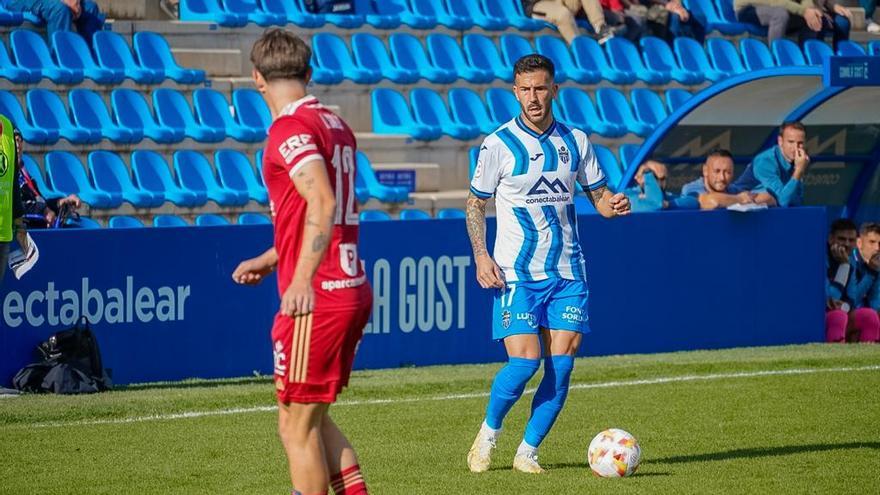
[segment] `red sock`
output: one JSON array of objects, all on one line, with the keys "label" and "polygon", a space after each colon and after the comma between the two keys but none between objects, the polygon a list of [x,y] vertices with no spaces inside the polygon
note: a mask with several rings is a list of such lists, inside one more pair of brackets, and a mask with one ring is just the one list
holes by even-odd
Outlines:
[{"label": "red sock", "polygon": [[344,469],[340,472],[331,476],[330,484],[333,490],[336,495],[368,495],[366,485],[360,470],[359,465],[356,464]]}]

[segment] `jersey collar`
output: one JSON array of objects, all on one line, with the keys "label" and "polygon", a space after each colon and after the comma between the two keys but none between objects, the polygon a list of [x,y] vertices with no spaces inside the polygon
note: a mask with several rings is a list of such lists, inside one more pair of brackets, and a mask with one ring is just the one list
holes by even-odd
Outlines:
[{"label": "jersey collar", "polygon": [[285,116],[293,115],[299,107],[305,104],[310,103],[317,103],[317,99],[312,95],[309,94],[293,102],[289,103],[282,108],[278,115],[279,118]]},{"label": "jersey collar", "polygon": [[542,140],[546,139],[550,135],[551,135],[556,128],[556,123],[555,118],[551,123],[551,124],[543,133],[539,134],[530,128],[522,121],[521,116],[516,116],[515,121],[518,127],[529,135],[537,139]]}]

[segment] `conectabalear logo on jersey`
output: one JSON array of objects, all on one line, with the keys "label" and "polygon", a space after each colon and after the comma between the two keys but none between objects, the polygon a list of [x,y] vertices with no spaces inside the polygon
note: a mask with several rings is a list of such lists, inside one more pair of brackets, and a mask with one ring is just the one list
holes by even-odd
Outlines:
[{"label": "conectabalear logo on jersey", "polygon": [[568,187],[558,178],[555,178],[551,181],[542,175],[534,184],[527,194],[529,196],[544,196],[539,198],[528,198],[526,201],[527,204],[541,203],[551,203],[568,201],[570,199]]}]

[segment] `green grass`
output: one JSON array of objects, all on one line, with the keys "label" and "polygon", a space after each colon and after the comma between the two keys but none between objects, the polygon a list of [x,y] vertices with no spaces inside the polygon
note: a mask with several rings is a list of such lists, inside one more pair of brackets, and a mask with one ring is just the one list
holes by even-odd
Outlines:
[{"label": "green grass", "polygon": [[[499,365],[454,366],[359,372],[331,414],[357,447],[373,495],[460,493],[466,494],[697,493],[880,493],[880,369],[734,377],[583,389],[586,384],[685,376],[796,369],[861,368],[880,365],[880,345],[810,345],[649,355],[615,356],[577,360],[570,397],[555,427],[541,448],[541,463],[550,471],[542,477],[511,472],[510,461],[523,431],[531,396],[525,396],[509,415],[490,472],[477,476],[466,471],[465,456],[483,416],[485,396],[436,400],[447,395],[485,393]],[[275,412],[266,411],[172,419],[137,420],[145,416],[273,405],[273,386],[266,377],[231,380],[138,385],[95,396],[28,396],[0,400],[0,494],[289,494],[285,457],[275,434]],[[586,448],[593,435],[607,427],[620,427],[636,435],[643,449],[643,462],[635,476],[625,479],[594,479],[585,464]],[[369,403],[378,399],[406,399],[402,402]]]}]

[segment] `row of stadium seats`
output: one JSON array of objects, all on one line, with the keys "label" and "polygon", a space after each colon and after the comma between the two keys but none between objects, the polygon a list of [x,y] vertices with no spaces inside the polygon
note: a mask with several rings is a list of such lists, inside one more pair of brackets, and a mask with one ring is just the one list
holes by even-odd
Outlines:
[{"label": "row of stadium seats", "polygon": [[[170,214],[154,215],[151,223],[153,227],[186,227],[191,225],[180,216]],[[146,225],[136,217],[125,215],[119,215],[109,217],[107,228],[142,228]],[[236,225],[264,225],[273,223],[269,217],[261,213],[248,212],[237,215]],[[195,226],[214,226],[233,225],[226,217],[215,214],[202,214],[195,217]],[[75,228],[97,229],[102,228],[101,224],[92,218],[88,217],[80,217],[76,219],[70,219],[64,227]]]},{"label": "row of stadium seats", "polygon": [[99,84],[118,84],[127,78],[141,84],[158,84],[167,78],[182,84],[196,84],[204,82],[206,75],[204,70],[183,68],[176,61],[166,40],[160,34],[149,32],[135,33],[132,44],[134,54],[121,35],[110,31],[101,31],[94,34],[92,50],[78,33],[67,31],[54,32],[50,38],[51,50],[40,35],[33,31],[18,29],[10,34],[11,59],[4,44],[0,41],[0,76],[15,83],[30,84],[45,78],[57,84],[78,84],[87,78]]},{"label": "row of stadium seats", "polygon": [[[448,93],[448,108],[440,94],[428,88],[416,88],[409,92],[409,103],[402,94],[393,89],[380,88],[372,91],[373,131],[380,134],[405,134],[420,140],[434,140],[446,135],[456,139],[467,140],[490,133],[520,113],[520,106],[513,93],[507,89],[489,88],[485,94],[485,104],[476,92],[467,88],[453,88]],[[615,88],[599,88],[596,92],[596,106],[588,94],[579,88],[568,87],[561,89],[553,108],[557,120],[573,127],[610,138],[622,137],[629,132],[646,138],[654,128],[691,96],[686,90],[675,88],[667,90],[665,105],[657,93],[644,87],[631,90],[631,106],[622,92]]]},{"label": "row of stadium seats", "polygon": [[466,30],[476,26],[488,30],[504,30],[510,27],[534,32],[551,24],[525,17],[519,0],[379,0],[353,0],[355,13],[312,14],[308,11],[300,0],[180,0],[180,19],[186,21],[202,21],[213,22],[226,27],[241,27],[251,23],[262,26],[294,24],[308,28],[319,28],[327,23],[346,29],[360,28],[365,24],[381,29],[395,29],[403,25],[418,29],[432,29],[439,24],[451,29]]},{"label": "row of stadium seats", "polygon": [[241,89],[233,92],[232,99],[234,116],[224,95],[213,89],[201,88],[194,91],[192,109],[183,94],[173,89],[161,88],[152,92],[152,110],[141,92],[131,89],[122,88],[113,90],[110,95],[112,114],[98,93],[85,89],[73,89],[68,94],[69,111],[56,92],[44,89],[31,89],[26,94],[27,117],[17,98],[11,92],[0,90],[0,113],[6,115],[21,132],[26,142],[38,144],[52,144],[62,138],[76,144],[98,143],[105,138],[117,143],[138,143],[146,137],[158,143],[178,143],[187,137],[200,142],[220,142],[228,137],[241,142],[262,142],[265,138],[267,129],[271,122],[271,115],[264,101],[255,90]]},{"label": "row of stadium seats", "polygon": [[[687,85],[698,85],[707,80],[716,81],[748,70],[787,65],[819,65],[830,46],[814,39],[806,44],[806,59],[797,44],[787,40],[777,40],[773,45],[775,59],[766,43],[751,38],[740,39],[739,50],[729,41],[722,38],[710,38],[704,47],[691,38],[677,38],[672,46],[657,37],[644,37],[640,40],[641,54],[637,47],[625,38],[612,38],[602,47],[591,37],[579,37],[569,46],[556,36],[537,36],[534,46],[525,38],[516,34],[501,35],[497,46],[489,37],[478,34],[465,35],[461,44],[450,35],[439,33],[427,35],[424,47],[417,37],[409,34],[396,33],[389,36],[388,47],[376,36],[368,33],[358,33],[351,36],[351,50],[342,38],[334,34],[320,33],[312,37],[314,74],[315,81],[322,84],[337,84],[345,79],[362,84],[373,84],[385,79],[400,84],[411,84],[423,79],[433,83],[446,84],[462,79],[474,83],[489,83],[496,79],[511,82],[513,65],[522,56],[536,52],[549,57],[556,67],[557,82],[573,81],[583,84],[595,84],[604,79],[617,84],[631,84],[639,80],[651,85],[662,85],[674,81]],[[842,55],[865,55],[862,45],[847,41],[839,44],[838,53]],[[876,54],[880,53],[880,41],[873,41],[869,50]]]},{"label": "row of stadium seats", "polygon": [[[55,151],[45,154],[45,179],[38,164],[30,155],[24,155],[23,161],[28,173],[35,181],[39,190],[49,199],[59,198],[74,193],[93,208],[117,208],[125,201],[137,208],[155,208],[167,201],[182,207],[200,207],[210,200],[222,206],[242,206],[252,200],[263,205],[268,205],[268,195],[262,179],[262,150],[255,157],[257,173],[247,156],[236,150],[222,149],[215,152],[213,168],[204,155],[196,151],[182,150],[173,154],[174,176],[163,157],[155,151],[136,150],[130,156],[131,172],[118,154],[108,151],[93,151],[87,156],[88,172],[75,155],[68,152]],[[385,186],[379,183],[365,154],[358,152],[357,161],[356,194],[358,201],[364,203],[372,197],[384,202],[405,202],[408,198],[408,191],[403,188]]]}]

